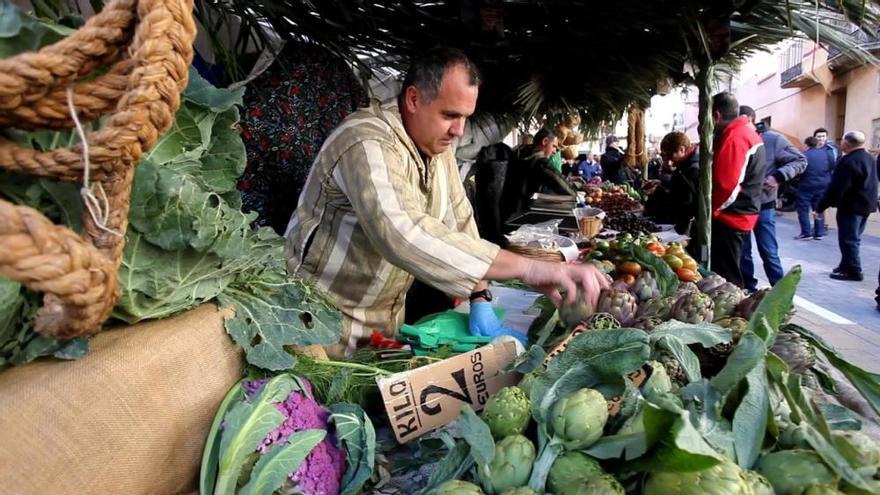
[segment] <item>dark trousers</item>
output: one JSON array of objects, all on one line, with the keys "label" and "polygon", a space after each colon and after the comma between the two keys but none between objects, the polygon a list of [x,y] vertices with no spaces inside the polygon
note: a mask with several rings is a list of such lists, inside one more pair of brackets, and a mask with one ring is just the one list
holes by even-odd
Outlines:
[{"label": "dark trousers", "polygon": [[824,215],[818,219],[812,219],[811,211],[816,211],[819,203],[828,185],[821,184],[819,185],[807,185],[801,184],[798,190],[798,194],[796,204],[798,218],[801,229],[801,236],[821,236],[825,235]]},{"label": "dark trousers", "polygon": [[744,288],[743,278],[740,265],[743,243],[747,232],[733,229],[716,220],[712,220],[711,270],[739,287]]},{"label": "dark trousers", "polygon": [[862,273],[859,250],[860,248],[860,238],[866,227],[867,216],[849,213],[838,210],[836,216],[838,231],[838,237],[839,247],[841,254],[841,260],[838,267],[841,272],[854,275]]},{"label": "dark trousers", "polygon": [[778,254],[778,245],[776,237],[776,213],[775,208],[765,208],[760,211],[758,220],[752,233],[745,233],[740,264],[745,290],[756,291],[758,281],[754,275],[755,270],[752,255],[752,237],[755,238],[759,254],[763,262],[764,271],[771,285],[775,285],[784,275],[783,269]]}]

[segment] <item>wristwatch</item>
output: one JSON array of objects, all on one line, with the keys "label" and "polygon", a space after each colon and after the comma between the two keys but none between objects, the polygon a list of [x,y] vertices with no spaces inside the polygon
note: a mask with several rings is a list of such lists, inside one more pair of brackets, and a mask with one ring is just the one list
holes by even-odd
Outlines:
[{"label": "wristwatch", "polygon": [[476,298],[482,298],[488,301],[492,301],[493,297],[492,293],[488,289],[485,289],[473,292],[469,295],[469,302],[473,302]]}]

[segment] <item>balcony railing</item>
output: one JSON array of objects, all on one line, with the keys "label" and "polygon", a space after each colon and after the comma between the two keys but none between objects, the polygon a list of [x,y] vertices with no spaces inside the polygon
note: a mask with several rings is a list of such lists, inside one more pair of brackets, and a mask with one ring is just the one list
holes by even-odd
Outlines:
[{"label": "balcony railing", "polygon": [[780,75],[780,85],[784,87],[796,79],[803,74],[803,66],[802,62],[799,62],[794,65],[784,70]]}]

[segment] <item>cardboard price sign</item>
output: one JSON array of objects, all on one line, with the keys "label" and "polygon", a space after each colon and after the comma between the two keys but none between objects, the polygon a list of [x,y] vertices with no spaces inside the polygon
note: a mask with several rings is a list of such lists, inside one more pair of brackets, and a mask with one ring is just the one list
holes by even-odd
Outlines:
[{"label": "cardboard price sign", "polygon": [[405,443],[424,434],[449,423],[458,418],[463,403],[467,403],[476,411],[482,410],[491,395],[504,387],[515,384],[520,376],[515,372],[501,373],[516,357],[516,344],[511,341],[486,345],[474,350],[421,368],[384,377],[376,378],[388,416],[398,442]]}]

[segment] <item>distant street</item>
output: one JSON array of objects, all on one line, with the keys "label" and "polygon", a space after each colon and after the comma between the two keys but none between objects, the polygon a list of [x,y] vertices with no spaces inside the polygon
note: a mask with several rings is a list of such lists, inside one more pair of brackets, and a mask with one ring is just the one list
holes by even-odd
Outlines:
[{"label": "distant street", "polygon": [[[833,225],[828,236],[820,241],[811,240],[807,241],[793,240],[799,231],[796,213],[781,213],[777,218],[777,236],[780,246],[780,256],[786,271],[799,263],[803,269],[803,276],[795,302],[798,320],[819,333],[852,360],[873,371],[880,371],[880,313],[875,309],[874,292],[878,283],[877,277],[880,259],[880,225],[869,221],[869,226],[862,240],[861,257],[866,279],[862,282],[846,282],[829,279],[829,274],[839,261],[839,251],[837,245],[837,232]],[[764,275],[757,250],[753,248],[757,274],[761,279]],[[878,220],[876,213],[870,220]]]}]

